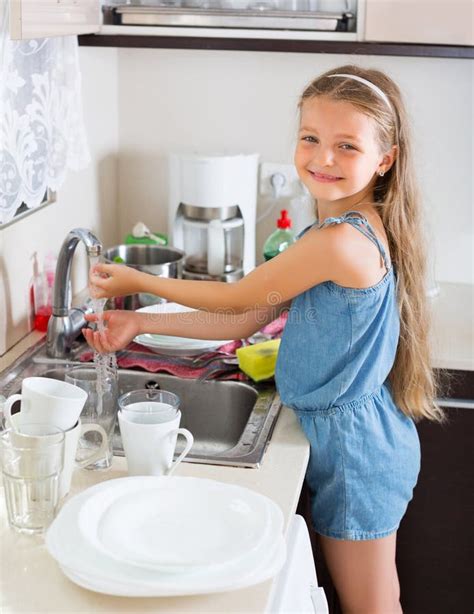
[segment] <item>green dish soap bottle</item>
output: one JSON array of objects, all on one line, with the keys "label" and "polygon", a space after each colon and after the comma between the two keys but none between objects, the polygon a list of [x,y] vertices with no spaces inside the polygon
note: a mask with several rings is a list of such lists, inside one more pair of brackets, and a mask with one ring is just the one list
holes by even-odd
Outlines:
[{"label": "green dish soap bottle", "polygon": [[280,217],[277,221],[277,229],[266,240],[263,247],[263,255],[266,262],[283,251],[296,240],[293,233],[290,229],[292,224],[291,220],[288,216],[288,211],[284,209],[280,211]]}]

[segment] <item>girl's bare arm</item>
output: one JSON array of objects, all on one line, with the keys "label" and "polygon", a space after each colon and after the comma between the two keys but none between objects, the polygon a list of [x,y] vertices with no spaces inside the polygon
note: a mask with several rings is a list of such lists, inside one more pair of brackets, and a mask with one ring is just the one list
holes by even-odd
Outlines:
[{"label": "girl's bare arm", "polygon": [[212,312],[199,310],[190,312],[165,314],[156,314],[138,313],[139,319],[139,333],[152,333],[201,339],[236,339],[245,338],[253,334],[278,317],[283,310],[290,308],[291,300],[278,305],[256,310],[249,310],[242,313],[232,313]]},{"label": "girl's bare arm", "polygon": [[[140,333],[156,333],[168,335],[208,339],[237,339],[244,338],[249,336],[277,317],[285,307],[289,307],[289,302],[258,311],[250,311],[240,314],[228,314],[199,311],[175,314],[150,314],[127,311],[105,311],[103,317],[106,327],[102,332],[94,331],[89,328],[83,330],[83,334],[90,345],[100,352],[114,352],[125,347]],[[86,320],[93,322],[98,320],[98,316],[94,314],[86,315]]]},{"label": "girl's bare arm", "polygon": [[267,308],[291,299],[314,285],[330,280],[337,282],[343,279],[347,280],[353,270],[355,275],[359,275],[358,265],[352,249],[354,231],[349,225],[342,225],[322,229],[313,228],[280,255],[259,266],[241,280],[233,283],[198,281],[163,278],[149,275],[122,265],[96,265],[91,278],[94,294],[98,297],[118,296],[140,292],[148,292],[194,308],[210,311],[229,310],[235,314]]}]

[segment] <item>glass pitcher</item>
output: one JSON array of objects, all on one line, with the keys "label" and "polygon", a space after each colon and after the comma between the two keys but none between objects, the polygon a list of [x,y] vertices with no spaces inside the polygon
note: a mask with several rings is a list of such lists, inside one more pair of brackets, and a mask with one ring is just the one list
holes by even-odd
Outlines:
[{"label": "glass pitcher", "polygon": [[200,220],[184,218],[183,223],[184,250],[186,254],[185,269],[192,272],[205,275],[216,276],[234,272],[242,269],[243,265],[244,231],[244,223],[242,218],[237,217],[226,220],[215,219],[211,220]]}]

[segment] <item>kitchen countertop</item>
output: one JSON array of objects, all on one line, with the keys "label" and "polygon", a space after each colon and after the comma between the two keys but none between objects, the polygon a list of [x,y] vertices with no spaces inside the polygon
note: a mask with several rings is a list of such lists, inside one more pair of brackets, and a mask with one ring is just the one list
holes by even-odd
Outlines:
[{"label": "kitchen countertop", "polygon": [[[106,596],[80,588],[67,579],[45,549],[42,536],[26,536],[18,534],[8,527],[4,502],[0,503],[0,539],[1,547],[0,610],[2,614],[31,613],[86,613],[104,612],[117,614],[123,612],[196,612],[209,614],[214,613],[262,613],[266,611],[271,600],[272,580],[245,589],[217,594],[167,598],[123,598]],[[281,508],[284,515],[286,532],[289,520],[295,512],[303,482],[309,455],[308,443],[292,410],[282,407],[273,435],[260,468],[254,469],[183,463],[177,468],[175,475],[207,478],[248,487],[273,499]],[[114,457],[113,466],[107,471],[75,470],[70,496],[100,481],[126,476],[126,462],[124,458]],[[0,490],[0,498],[4,499],[3,486]]]}]

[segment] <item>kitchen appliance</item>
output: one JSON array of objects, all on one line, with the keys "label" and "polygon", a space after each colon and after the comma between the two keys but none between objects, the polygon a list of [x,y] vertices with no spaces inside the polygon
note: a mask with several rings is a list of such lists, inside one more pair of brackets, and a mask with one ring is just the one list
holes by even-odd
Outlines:
[{"label": "kitchen appliance", "polygon": [[172,244],[186,253],[182,278],[205,280],[236,281],[255,267],[255,238],[258,166],[259,155],[209,156],[172,154],[170,158],[169,223]]},{"label": "kitchen appliance", "polygon": [[357,2],[353,0],[332,0],[323,2],[323,0],[150,0],[138,2],[137,0],[108,0],[103,8],[105,24],[137,26],[162,26],[188,28],[226,28],[260,30],[291,30],[354,33],[356,29]]},{"label": "kitchen appliance", "polygon": [[[201,208],[182,205],[183,216],[183,235],[185,250],[188,255],[185,260],[185,276],[200,279],[225,275],[228,281],[236,280],[242,276],[243,259],[244,223],[236,206],[226,208],[225,213],[223,208]],[[221,219],[227,215],[232,216],[227,219]],[[190,217],[200,215],[200,218]]]}]

